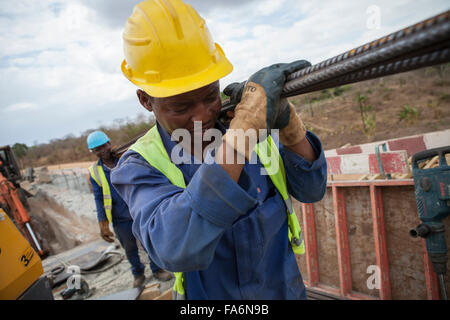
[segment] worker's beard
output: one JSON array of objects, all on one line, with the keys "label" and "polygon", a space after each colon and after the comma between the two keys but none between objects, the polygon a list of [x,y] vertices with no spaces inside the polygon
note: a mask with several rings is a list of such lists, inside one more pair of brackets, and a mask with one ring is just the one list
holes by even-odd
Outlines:
[{"label": "worker's beard", "polygon": [[104,161],[108,162],[113,160],[114,159],[111,150],[107,150],[109,151],[106,151],[101,154],[100,153],[100,158],[103,162]]}]

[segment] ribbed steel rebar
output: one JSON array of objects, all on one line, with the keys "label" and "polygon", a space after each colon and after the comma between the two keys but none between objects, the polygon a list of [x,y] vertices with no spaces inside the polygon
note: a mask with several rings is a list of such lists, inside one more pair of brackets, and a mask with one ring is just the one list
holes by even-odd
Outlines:
[{"label": "ribbed steel rebar", "polygon": [[450,61],[450,11],[441,14],[351,50],[299,71],[295,72],[288,76],[282,96],[287,97],[350,83],[384,76]]},{"label": "ribbed steel rebar", "polygon": [[[450,10],[443,13],[388,35],[316,64],[312,66],[293,73],[288,76],[281,97],[288,97],[347,84],[394,74],[443,63],[450,61]],[[227,111],[231,110],[236,106],[226,102],[222,107],[220,118],[225,121]]]}]

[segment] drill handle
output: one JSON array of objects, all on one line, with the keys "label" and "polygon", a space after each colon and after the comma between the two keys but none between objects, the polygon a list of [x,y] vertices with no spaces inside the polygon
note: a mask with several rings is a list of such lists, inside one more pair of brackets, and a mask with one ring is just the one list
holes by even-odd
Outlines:
[{"label": "drill handle", "polygon": [[446,163],[445,154],[450,153],[450,146],[446,146],[444,147],[436,148],[422,151],[417,153],[413,155],[412,162],[413,168],[418,168],[418,162],[429,159],[439,154],[439,158],[440,166],[444,166],[448,165]]}]

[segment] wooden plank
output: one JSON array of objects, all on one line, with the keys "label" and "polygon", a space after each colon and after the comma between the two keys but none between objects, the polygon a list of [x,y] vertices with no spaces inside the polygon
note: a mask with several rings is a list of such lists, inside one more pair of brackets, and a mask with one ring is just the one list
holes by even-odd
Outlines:
[{"label": "wooden plank", "polygon": [[[346,154],[326,157],[328,174],[336,175],[349,174],[375,174],[380,173],[379,167],[376,155],[375,153],[360,153],[358,154]],[[384,152],[380,153],[380,158],[383,166],[383,170],[386,174],[391,173],[407,173],[410,171],[408,161],[407,153],[404,151],[392,151],[390,152]]]},{"label": "wooden plank", "polygon": [[305,230],[303,231],[306,251],[306,263],[309,281],[311,286],[315,286],[319,281],[318,254],[316,236],[316,232],[314,214],[314,204],[310,203],[308,204],[302,203],[303,219],[303,223]]},{"label": "wooden plank", "polygon": [[333,185],[332,189],[333,197],[333,202],[335,218],[336,236],[340,283],[340,292],[342,296],[346,296],[352,292],[352,279],[351,274],[350,251],[348,239],[347,221],[346,212],[344,191]]},{"label": "wooden plank", "polygon": [[168,289],[163,293],[159,296],[153,299],[154,300],[172,300],[172,290],[174,289],[170,288]]},{"label": "wooden plank", "polygon": [[152,300],[157,297],[161,295],[160,288],[160,283],[152,283],[154,284],[147,285],[141,293],[137,300]]},{"label": "wooden plank", "polygon": [[371,181],[367,180],[357,181],[333,181],[327,182],[327,187],[334,187],[332,186],[341,187],[358,187],[374,185],[375,186],[384,186],[388,187],[397,186],[414,186],[414,181],[413,179],[409,179],[401,180],[391,179],[393,180],[375,180]]},{"label": "wooden plank", "polygon": [[438,155],[434,157],[426,163],[426,164],[423,168],[423,169],[427,169],[438,166],[439,164],[439,157]]},{"label": "wooden plank", "polygon": [[377,264],[380,270],[380,298],[383,300],[391,300],[391,292],[389,272],[389,267],[387,251],[385,226],[382,196],[382,192],[380,188],[372,185],[370,187],[371,204],[373,227],[376,256]]}]

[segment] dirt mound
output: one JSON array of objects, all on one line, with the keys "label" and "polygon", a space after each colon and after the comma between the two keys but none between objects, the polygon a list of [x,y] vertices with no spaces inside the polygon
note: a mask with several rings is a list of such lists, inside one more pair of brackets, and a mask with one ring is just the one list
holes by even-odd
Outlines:
[{"label": "dirt mound", "polygon": [[40,190],[32,197],[27,200],[30,207],[30,214],[33,226],[44,247],[49,250],[50,255],[56,254],[75,247],[81,244],[92,240],[98,238],[98,226],[94,219],[90,219],[79,215],[74,212],[69,210],[55,200],[44,191]]}]

